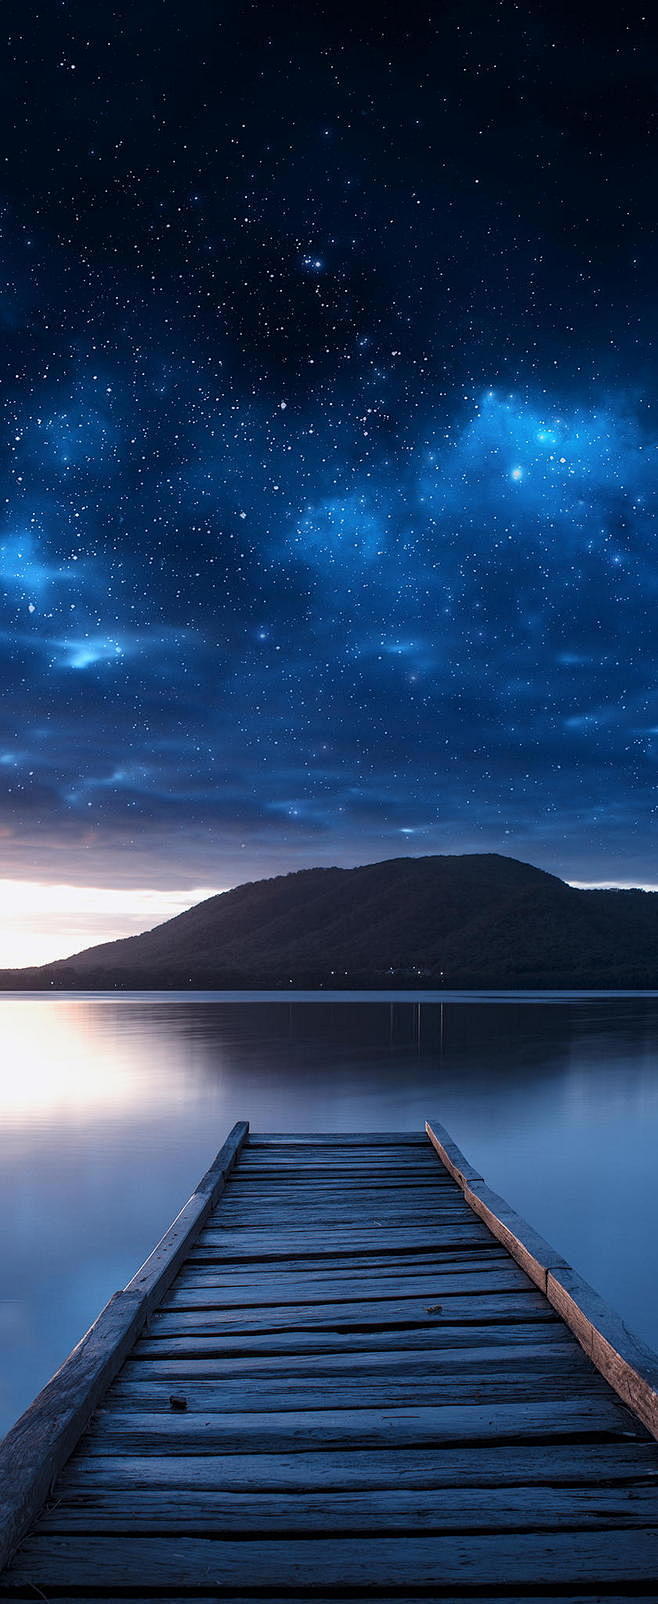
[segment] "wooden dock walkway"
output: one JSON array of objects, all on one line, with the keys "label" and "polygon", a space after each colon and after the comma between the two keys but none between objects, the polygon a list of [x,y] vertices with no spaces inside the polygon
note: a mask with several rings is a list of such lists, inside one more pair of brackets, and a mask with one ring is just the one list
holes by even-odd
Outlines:
[{"label": "wooden dock walkway", "polygon": [[618,1600],[658,1595],[658,1359],[635,1340],[577,1275],[488,1188],[437,1125],[418,1135],[253,1136],[240,1124],[158,1248],[123,1292],[116,1294],[86,1337],[0,1447],[0,1599],[66,1600],[281,1600],[490,1599]]}]

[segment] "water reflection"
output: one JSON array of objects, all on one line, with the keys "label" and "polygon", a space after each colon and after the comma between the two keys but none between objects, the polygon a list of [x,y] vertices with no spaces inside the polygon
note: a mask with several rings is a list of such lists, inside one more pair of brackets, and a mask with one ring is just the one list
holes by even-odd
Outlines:
[{"label": "water reflection", "polygon": [[658,1280],[656,1273],[658,1090],[658,1000],[654,997],[468,1001],[285,999],[228,1001],[189,997],[21,998],[0,1000],[0,1217],[2,1264],[0,1287],[0,1430],[27,1403],[113,1290],[128,1278],[189,1192],[235,1118],[246,1117],[259,1129],[381,1130],[419,1128],[428,1114],[444,1122],[491,1182],[592,1280],[646,1338],[658,1348]]},{"label": "water reflection", "polygon": [[82,1011],[74,1002],[49,1000],[47,1006],[37,1006],[33,1001],[17,1000],[2,1009],[2,1068],[0,1072],[0,1107],[3,1125],[51,1124],[60,1120],[98,1118],[115,1113],[123,1121],[141,1096],[140,1078],[134,1074],[135,1053],[117,1057],[114,1042],[96,1026],[93,1010]]}]

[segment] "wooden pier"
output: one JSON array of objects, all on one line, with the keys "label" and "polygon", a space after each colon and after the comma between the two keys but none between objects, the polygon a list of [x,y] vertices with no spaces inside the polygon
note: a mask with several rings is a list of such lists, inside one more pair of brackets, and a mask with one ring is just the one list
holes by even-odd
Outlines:
[{"label": "wooden pier", "polygon": [[250,1136],[241,1123],[150,1259],[107,1309],[0,1447],[0,1599],[67,1600],[298,1600],[514,1599],[611,1600],[658,1597],[658,1362],[563,1261],[490,1190],[436,1124],[417,1135]]}]

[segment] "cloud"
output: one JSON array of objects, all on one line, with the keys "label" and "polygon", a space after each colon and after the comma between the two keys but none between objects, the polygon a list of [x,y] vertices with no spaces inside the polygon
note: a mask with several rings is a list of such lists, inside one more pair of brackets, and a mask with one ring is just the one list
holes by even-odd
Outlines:
[{"label": "cloud", "polygon": [[588,854],[618,853],[622,839],[650,839],[656,766],[655,649],[651,624],[658,572],[655,555],[658,455],[642,409],[620,391],[602,389],[593,402],[556,379],[545,394],[484,388],[476,401],[445,385],[440,396],[385,350],[356,333],[349,364],[333,382],[296,386],[269,369],[259,383],[184,337],[172,311],[166,333],[141,344],[138,368],[126,346],[108,342],[102,365],[81,337],[58,382],[37,376],[17,393],[0,469],[7,523],[0,544],[0,667],[6,692],[0,740],[0,815],[15,862],[56,854],[105,866],[130,850],[158,880],[176,864],[197,880],[241,878],[255,870],[322,858],[356,861],[422,836],[424,851],[470,843],[544,842],[550,863],[577,850],[578,818],[587,819]]}]

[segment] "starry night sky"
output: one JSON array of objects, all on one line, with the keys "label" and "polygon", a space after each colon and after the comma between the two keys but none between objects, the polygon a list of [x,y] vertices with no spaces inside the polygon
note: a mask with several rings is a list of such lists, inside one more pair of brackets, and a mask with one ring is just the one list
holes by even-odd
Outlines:
[{"label": "starry night sky", "polygon": [[5,6],[0,115],[2,456],[0,821],[5,875],[104,885],[222,885],[304,865],[446,851],[503,850],[580,880],[655,880],[658,742],[656,653],[658,462],[656,159],[658,25],[632,5],[610,15],[576,4],[240,3],[230,0],[22,3]]}]

